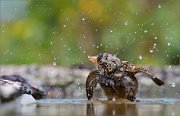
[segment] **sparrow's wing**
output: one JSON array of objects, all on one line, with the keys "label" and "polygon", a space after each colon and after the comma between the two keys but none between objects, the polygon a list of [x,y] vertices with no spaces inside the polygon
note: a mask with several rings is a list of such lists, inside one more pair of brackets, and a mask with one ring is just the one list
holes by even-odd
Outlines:
[{"label": "sparrow's wing", "polygon": [[138,72],[141,72],[145,74],[151,79],[152,79],[153,82],[160,86],[165,84],[164,83],[164,82],[158,78],[150,71],[144,68],[140,67],[139,69],[138,67]]},{"label": "sparrow's wing", "polygon": [[92,99],[93,95],[93,91],[96,86],[98,82],[97,78],[99,73],[98,72],[97,70],[92,70],[89,74],[86,81],[86,93],[88,100]]},{"label": "sparrow's wing", "polygon": [[126,61],[122,61],[122,64],[126,67],[126,71],[129,72],[136,74],[137,73],[141,73],[146,74],[149,78],[153,80],[153,82],[160,86],[165,84],[164,83],[164,82],[156,77],[152,72],[147,69],[140,67],[138,67],[133,64],[131,64]]}]

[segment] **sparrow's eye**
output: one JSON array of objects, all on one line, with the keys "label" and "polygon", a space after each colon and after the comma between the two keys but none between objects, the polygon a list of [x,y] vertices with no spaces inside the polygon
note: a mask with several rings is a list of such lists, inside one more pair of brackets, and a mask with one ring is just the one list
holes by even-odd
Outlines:
[{"label": "sparrow's eye", "polygon": [[103,64],[101,58],[98,62],[98,64],[101,64],[99,65]]}]

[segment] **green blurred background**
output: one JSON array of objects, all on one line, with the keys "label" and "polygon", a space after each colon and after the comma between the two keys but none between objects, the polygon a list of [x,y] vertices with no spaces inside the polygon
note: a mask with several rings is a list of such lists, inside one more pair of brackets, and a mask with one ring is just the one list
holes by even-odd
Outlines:
[{"label": "green blurred background", "polygon": [[180,64],[180,0],[11,0],[1,0],[1,11],[0,24],[1,28],[0,33],[0,64],[46,64],[66,66],[70,66],[74,64],[81,64],[90,63],[87,59],[87,55],[95,55],[102,52],[108,52],[116,54],[123,60],[131,61],[132,63],[146,65],[148,64],[161,66],[166,65],[176,65]]}]

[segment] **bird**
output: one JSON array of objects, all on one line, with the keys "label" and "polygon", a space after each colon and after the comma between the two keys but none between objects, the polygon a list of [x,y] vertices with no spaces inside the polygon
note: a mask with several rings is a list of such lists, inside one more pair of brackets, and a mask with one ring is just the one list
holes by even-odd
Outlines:
[{"label": "bird", "polygon": [[136,78],[136,74],[139,73],[143,73],[147,75],[150,79],[158,85],[160,86],[164,84],[164,82],[156,77],[153,73],[146,69],[142,67],[135,66],[135,65],[130,63],[127,61],[121,61],[116,55],[108,53],[101,53],[96,56],[88,56],[88,59],[97,65],[97,69],[95,69],[91,70],[86,80],[86,93],[88,100],[91,100],[93,97],[93,91],[98,83],[102,89],[108,100],[115,100],[126,99],[131,101],[135,101],[136,97],[135,97],[138,91],[138,82]]},{"label": "bird", "polygon": [[4,103],[15,100],[16,99],[22,95],[24,94],[28,94],[32,95],[35,99],[39,99],[43,98],[43,97],[46,93],[44,89],[43,88],[39,86],[34,83],[32,83],[26,79],[19,75],[1,75],[0,78],[0,102],[3,103]]}]

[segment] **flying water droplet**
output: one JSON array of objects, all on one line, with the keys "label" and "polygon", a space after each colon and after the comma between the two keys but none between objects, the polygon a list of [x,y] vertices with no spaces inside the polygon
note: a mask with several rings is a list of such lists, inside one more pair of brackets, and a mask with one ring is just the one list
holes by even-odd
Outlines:
[{"label": "flying water droplet", "polygon": [[83,21],[85,21],[85,18],[82,18]]},{"label": "flying water droplet", "polygon": [[153,53],[153,50],[151,49],[148,51],[151,53]]},{"label": "flying water droplet", "polygon": [[161,5],[159,3],[158,8],[161,8]]},{"label": "flying water droplet", "polygon": [[170,69],[173,67],[170,65],[169,68]]},{"label": "flying water droplet", "polygon": [[149,31],[145,30],[144,29],[144,33],[147,33]]},{"label": "flying water droplet", "polygon": [[56,62],[53,62],[53,66],[56,66]]},{"label": "flying water droplet", "polygon": [[154,43],[153,46],[153,48],[156,48],[156,45],[158,44]]},{"label": "flying water droplet", "polygon": [[141,60],[143,58],[142,55],[139,55],[139,59]]},{"label": "flying water droplet", "polygon": [[124,24],[126,27],[128,25],[128,21],[127,20]]},{"label": "flying water droplet", "polygon": [[114,31],[110,30],[111,33]]},{"label": "flying water droplet", "polygon": [[170,43],[168,43],[168,46],[170,46]]}]

